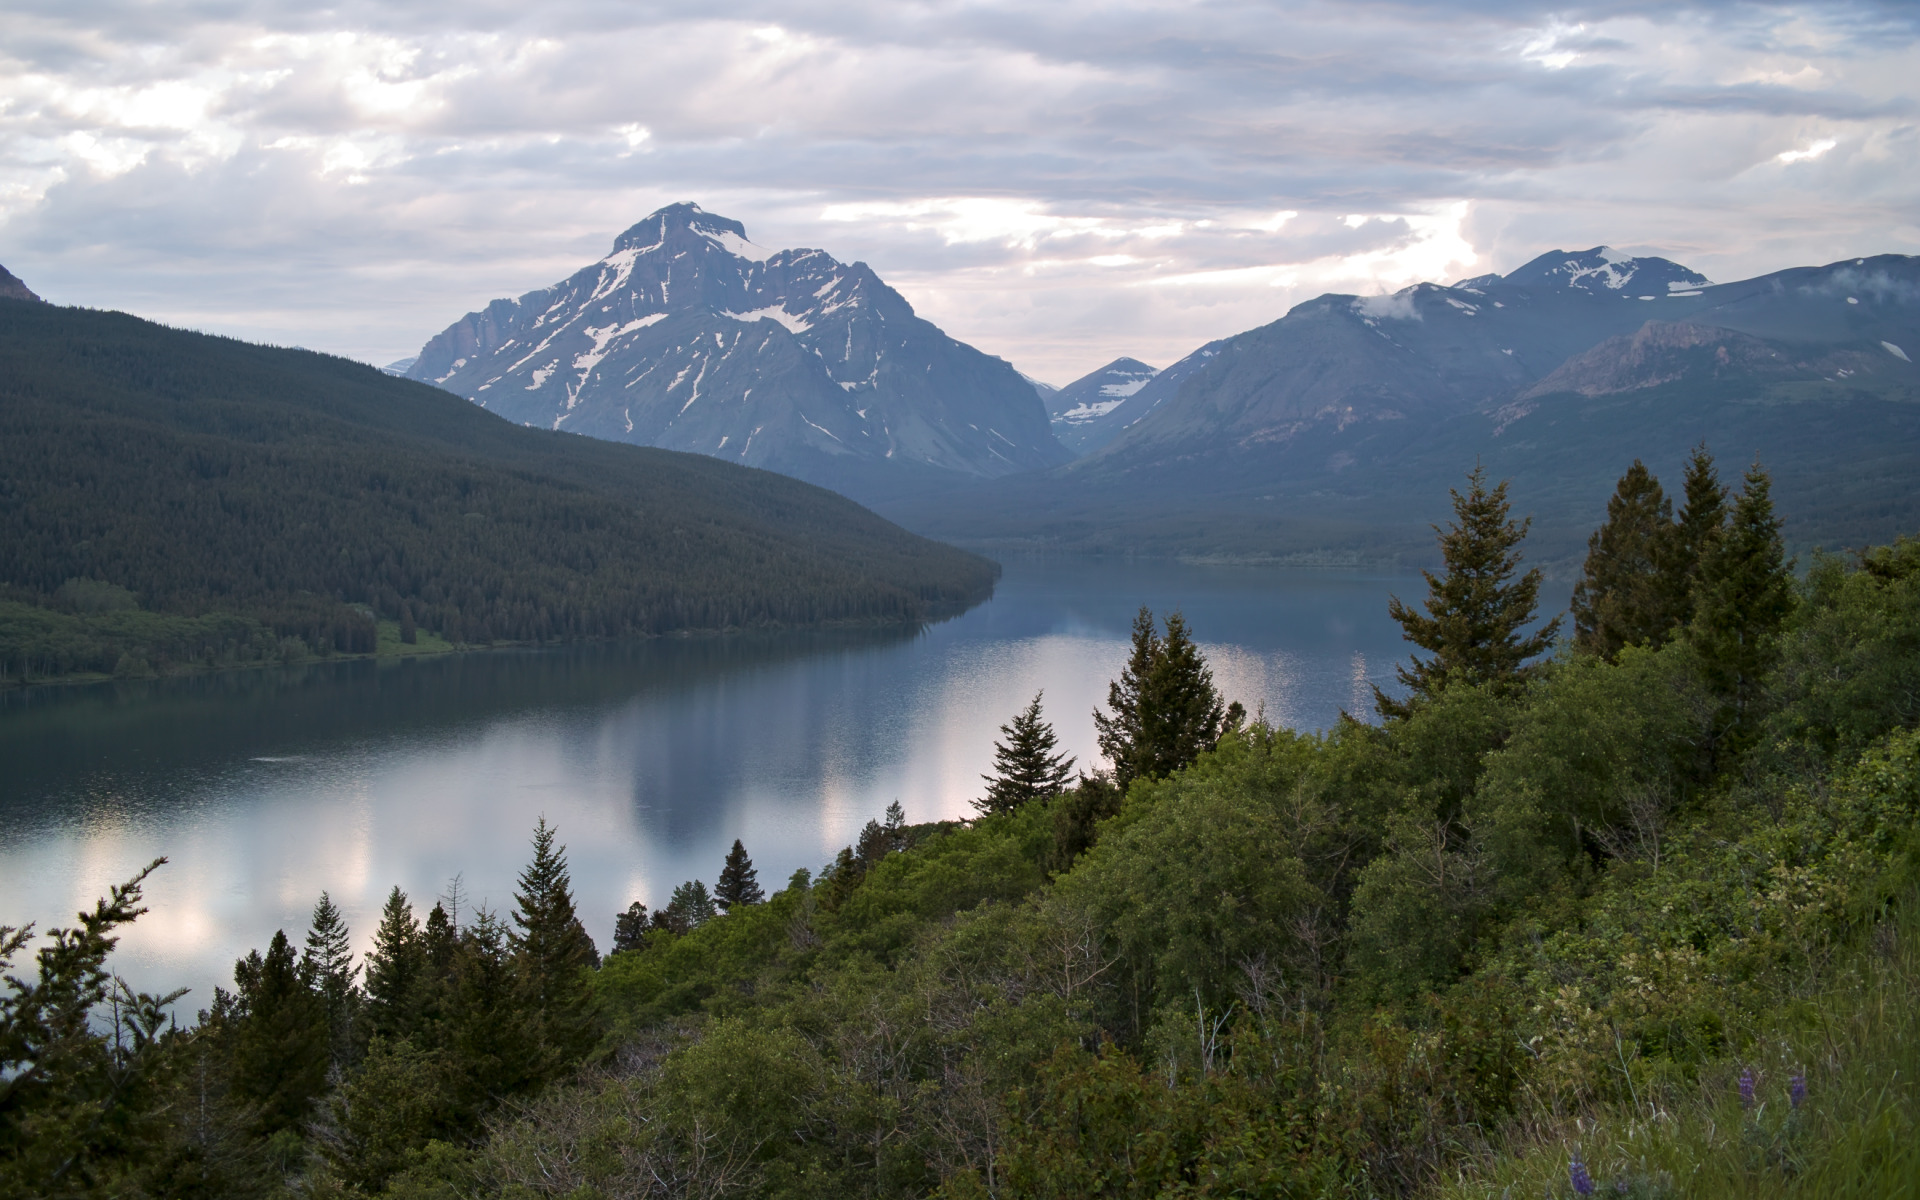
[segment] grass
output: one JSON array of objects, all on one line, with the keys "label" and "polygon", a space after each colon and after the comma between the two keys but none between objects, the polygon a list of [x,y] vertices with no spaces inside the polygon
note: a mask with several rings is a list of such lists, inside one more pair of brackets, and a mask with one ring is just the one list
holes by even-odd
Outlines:
[{"label": "grass", "polygon": [[[1637,1105],[1576,1115],[1522,1133],[1504,1154],[1470,1165],[1438,1191],[1447,1200],[1499,1200],[1576,1195],[1569,1171],[1576,1152],[1591,1173],[1595,1197],[1814,1198],[1825,1200],[1920,1200],[1920,951],[1920,906],[1910,901],[1839,960],[1821,991],[1776,1009],[1766,1036],[1701,1072],[1697,1085],[1664,1097],[1643,1096]],[[1796,1110],[1788,1097],[1794,1075],[1805,1074],[1807,1100]],[[1753,1105],[1743,1104],[1739,1081],[1744,1070],[1753,1073]]]},{"label": "grass", "polygon": [[377,627],[376,657],[395,657],[447,653],[456,649],[453,643],[437,634],[425,629],[417,629],[415,642],[411,644],[401,641],[399,623],[391,620],[378,620]]}]

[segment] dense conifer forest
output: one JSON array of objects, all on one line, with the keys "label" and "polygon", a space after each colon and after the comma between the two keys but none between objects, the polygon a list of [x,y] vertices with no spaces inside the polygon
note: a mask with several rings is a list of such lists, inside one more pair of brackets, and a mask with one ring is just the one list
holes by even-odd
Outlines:
[{"label": "dense conifer forest", "polygon": [[602,958],[574,913],[562,844],[542,825],[508,915],[392,895],[363,962],[324,895],[311,922],[237,964],[233,984],[174,1025],[175,999],[133,995],[106,974],[114,931],[139,914],[138,878],[40,949],[0,1003],[0,1193],[25,1196],[628,1197],[1904,1197],[1920,1186],[1920,540],[1795,565],[1785,560],[1763,470],[1724,487],[1704,450],[1692,463],[1679,512],[1645,471],[1629,472],[1591,545],[1568,636],[1549,650],[1505,490],[1476,473],[1459,494],[1428,595],[1395,603],[1416,658],[1373,725],[1349,718],[1322,735],[1273,728],[1228,705],[1178,616],[1143,613],[1099,729],[1110,772],[1068,776],[1040,699],[1009,718],[975,820],[914,825],[897,806],[822,870],[764,888],[739,843],[708,885],[690,879],[657,913],[635,904]]},{"label": "dense conifer forest", "polygon": [[832,492],[710,459],[516,427],[444,392],[335,357],[178,331],[124,315],[0,299],[0,680],[119,670],[123,673],[376,650],[382,620],[395,640],[418,645],[422,632],[451,643],[532,642],[851,621],[910,621],[984,597],[996,576],[992,563],[906,533]]}]

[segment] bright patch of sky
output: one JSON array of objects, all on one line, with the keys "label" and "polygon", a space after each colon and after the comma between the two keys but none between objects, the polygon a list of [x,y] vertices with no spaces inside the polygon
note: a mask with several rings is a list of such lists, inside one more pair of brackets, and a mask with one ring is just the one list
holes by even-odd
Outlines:
[{"label": "bright patch of sky", "polygon": [[1004,0],[811,0],[618,6],[575,0],[528,6],[484,0],[459,10],[378,3],[136,6],[110,0],[21,0],[0,43],[0,261],[55,302],[122,308],[178,324],[385,362],[408,355],[462,312],[548,284],[606,255],[615,234],[660,205],[684,199],[743,222],[759,247],[814,247],[869,264],[932,321],[1037,377],[1063,382],[1121,354],[1166,363],[1327,291],[1371,295],[1513,267],[1547,250],[1608,245],[1672,258],[1719,280],[1876,252],[1920,252],[1920,16],[1901,3],[1433,3],[1080,0],[1038,7]]}]

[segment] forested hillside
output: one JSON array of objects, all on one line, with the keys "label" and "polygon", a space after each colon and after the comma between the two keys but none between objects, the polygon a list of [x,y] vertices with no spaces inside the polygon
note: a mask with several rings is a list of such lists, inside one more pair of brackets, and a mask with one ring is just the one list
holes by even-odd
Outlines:
[{"label": "forested hillside", "polygon": [[[1477,472],[1455,498],[1430,590],[1393,610],[1419,652],[1372,725],[1350,720],[1321,736],[1250,724],[1221,697],[1182,620],[1143,613],[1098,728],[1111,771],[1069,781],[1037,701],[1009,721],[975,821],[914,826],[897,807],[823,869],[766,895],[739,843],[711,887],[689,880],[657,914],[635,905],[603,960],[574,914],[561,843],[542,826],[510,918],[390,900],[364,963],[324,896],[305,941],[277,936],[187,1028],[166,1027],[163,998],[106,995],[110,936],[138,910],[137,879],[55,944],[0,1009],[0,1192],[48,1196],[721,1197],[1915,1197],[1920,1184],[1920,541],[1905,539],[1793,575],[1761,469],[1729,489],[1700,453],[1670,494],[1636,463],[1607,505],[1565,633],[1550,656],[1506,491]],[[88,1009],[121,1022],[117,1040],[84,1023]]]},{"label": "forested hillside", "polygon": [[13,678],[374,650],[377,620],[393,621],[409,643],[423,630],[460,644],[612,637],[695,629],[913,619],[987,595],[997,571],[992,563],[908,534],[839,496],[780,476],[696,457],[517,427],[441,391],[338,358],[173,330],[129,316],[0,299],[0,677]]}]

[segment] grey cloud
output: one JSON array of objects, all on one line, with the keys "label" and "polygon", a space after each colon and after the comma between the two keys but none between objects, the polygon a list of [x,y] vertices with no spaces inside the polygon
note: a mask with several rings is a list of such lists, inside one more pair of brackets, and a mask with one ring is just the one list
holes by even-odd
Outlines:
[{"label": "grey cloud", "polygon": [[[555,279],[604,250],[613,233],[658,203],[686,198],[745,220],[756,238],[866,259],[957,334],[1046,374],[1131,351],[1154,361],[1273,316],[1316,290],[1393,285],[1461,237],[1477,269],[1507,268],[1549,245],[1639,240],[1715,266],[1779,267],[1769,254],[1913,248],[1920,231],[1887,215],[1913,201],[1913,15],[1893,5],[1206,4],[622,3],[350,3],[324,8],[277,2],[150,4],[35,1],[11,6],[20,33],[1,47],[0,174],[0,258],[53,298],[111,304],[380,360],[398,356],[463,310]],[[142,88],[186,82],[211,89],[205,141],[107,111]],[[1433,214],[1464,200],[1457,231],[1375,220],[1350,229],[1344,214]],[[1840,144],[1826,158],[1785,168],[1773,156],[1822,137]],[[861,221],[825,220],[826,209],[851,202],[895,206]],[[1227,282],[1149,286],[1155,278],[1237,271]],[[967,197],[990,206],[977,213],[913,208]],[[37,73],[66,95],[18,92]],[[785,49],[752,33],[759,24],[787,30]],[[299,48],[257,44],[262,37],[323,39]],[[361,35],[358,50],[323,42],[340,30]]]}]

